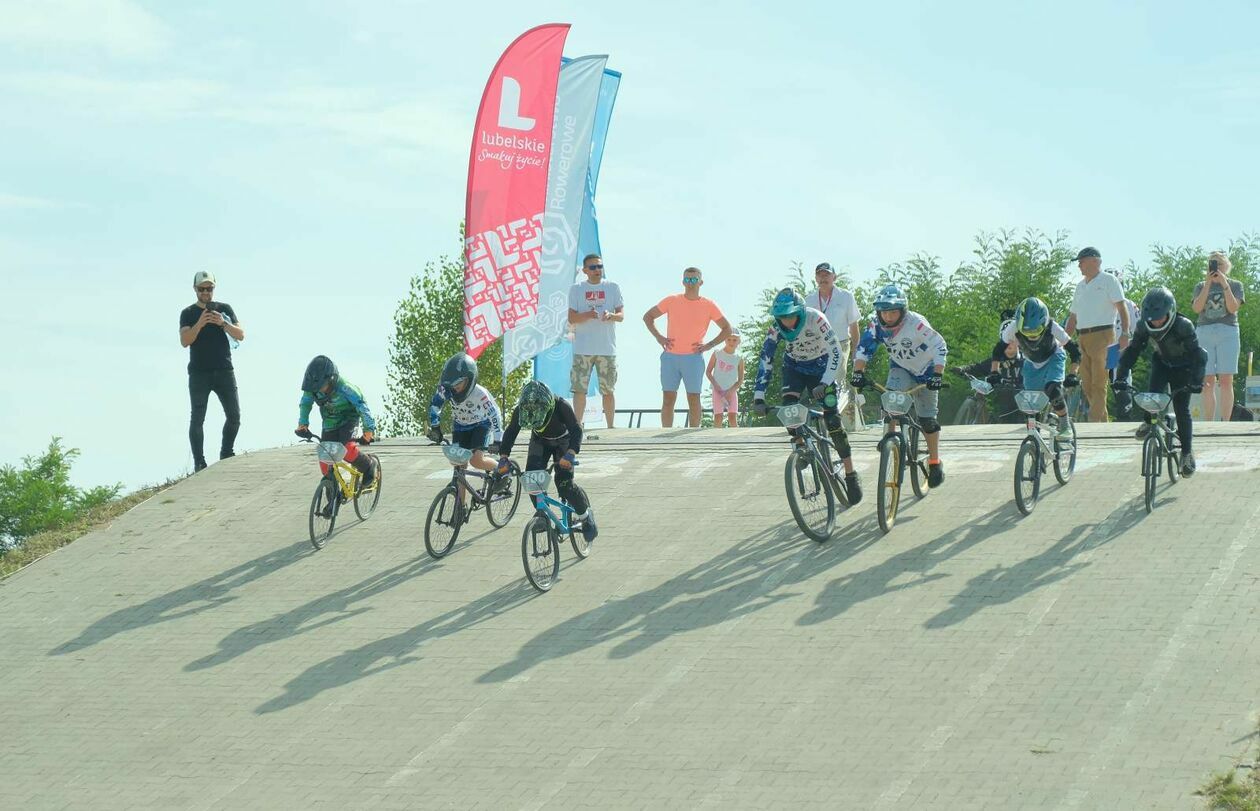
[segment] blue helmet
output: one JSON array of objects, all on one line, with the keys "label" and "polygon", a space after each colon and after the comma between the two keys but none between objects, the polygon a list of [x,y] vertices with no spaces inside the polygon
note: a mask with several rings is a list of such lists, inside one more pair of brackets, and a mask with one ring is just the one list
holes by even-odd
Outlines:
[{"label": "blue helmet", "polygon": [[1015,322],[1017,331],[1030,340],[1036,340],[1044,333],[1050,322],[1050,316],[1047,306],[1038,297],[1029,297],[1020,304],[1017,310]]},{"label": "blue helmet", "polygon": [[[805,324],[805,311],[806,307],[803,297],[792,288],[784,288],[775,295],[770,310],[780,334],[789,341],[796,339],[803,329]],[[782,323],[782,319],[796,317],[795,324],[789,328]]]},{"label": "blue helmet", "polygon": [[896,322],[888,325],[880,319],[880,326],[894,327],[899,325],[904,318],[908,308],[908,299],[900,287],[894,284],[889,284],[881,288],[874,299],[874,306],[877,313],[895,310],[899,310],[901,314]]}]

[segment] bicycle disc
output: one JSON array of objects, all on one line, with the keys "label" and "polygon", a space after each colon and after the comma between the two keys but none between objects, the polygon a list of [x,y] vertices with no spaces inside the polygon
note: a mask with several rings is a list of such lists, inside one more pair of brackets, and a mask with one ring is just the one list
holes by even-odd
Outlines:
[{"label": "bicycle disc", "polygon": [[311,503],[309,518],[309,527],[310,541],[316,550],[322,549],[333,531],[336,519],[337,506],[336,501],[337,491],[333,482],[326,478],[321,480],[318,484]]},{"label": "bicycle disc", "polygon": [[356,491],[354,498],[354,509],[360,520],[365,520],[372,515],[379,501],[383,478],[383,470],[379,458],[374,455],[372,457],[376,462],[377,476],[374,483],[365,487],[360,491]]},{"label": "bicycle disc", "polygon": [[907,434],[909,450],[907,461],[910,469],[910,476],[913,489],[918,498],[923,498],[930,492],[927,482],[926,464],[920,461],[921,456],[920,451],[921,432],[912,425],[907,425]]},{"label": "bicycle disc", "polygon": [[1056,478],[1061,485],[1066,485],[1070,480],[1074,472],[1078,452],[1076,427],[1074,422],[1071,426],[1072,439],[1067,442],[1056,437],[1054,441],[1055,456],[1054,461],[1054,470]]},{"label": "bicycle disc", "polygon": [[488,521],[496,528],[501,528],[507,525],[513,517],[519,503],[521,494],[519,471],[513,462],[512,468],[507,477],[507,484],[506,489],[500,489],[487,495],[485,508]]},{"label": "bicycle disc", "polygon": [[526,524],[522,536],[522,559],[526,576],[533,587],[541,593],[550,590],[558,576],[559,566],[559,550],[558,535],[548,518],[537,515]]},{"label": "bicycle disc", "polygon": [[450,552],[459,534],[462,524],[462,515],[456,499],[455,485],[448,484],[435,497],[427,515],[424,534],[425,547],[429,555],[435,559],[440,559]]},{"label": "bicycle disc", "polygon": [[1143,446],[1144,501],[1147,514],[1153,511],[1156,490],[1159,474],[1160,451],[1158,441],[1154,435],[1154,427],[1147,437]]},{"label": "bicycle disc", "polygon": [[835,518],[835,499],[829,484],[830,474],[822,469],[813,453],[802,448],[792,450],[785,464],[785,487],[790,508],[796,522],[806,536],[817,542],[823,542],[829,539],[834,528]]},{"label": "bicycle disc", "polygon": [[881,441],[878,479],[877,502],[877,513],[880,527],[884,533],[888,533],[894,525],[898,508],[900,491],[899,470],[901,463],[901,443],[893,436]]},{"label": "bicycle disc", "polygon": [[1041,474],[1040,445],[1033,437],[1026,437],[1022,442],[1016,459],[1014,475],[1014,493],[1018,509],[1025,515],[1030,515],[1036,504],[1039,494]]}]

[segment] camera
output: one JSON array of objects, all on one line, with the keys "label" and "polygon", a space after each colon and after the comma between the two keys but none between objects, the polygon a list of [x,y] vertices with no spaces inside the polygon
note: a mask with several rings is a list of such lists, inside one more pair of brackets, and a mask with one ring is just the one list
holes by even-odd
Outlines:
[{"label": "camera", "polygon": [[206,310],[210,312],[218,312],[218,307],[217,303],[213,302],[208,302],[206,305]]},{"label": "camera", "polygon": [[1214,274],[1218,273],[1219,265],[1219,260],[1215,259],[1211,259],[1208,264],[1209,270],[1210,273]]}]

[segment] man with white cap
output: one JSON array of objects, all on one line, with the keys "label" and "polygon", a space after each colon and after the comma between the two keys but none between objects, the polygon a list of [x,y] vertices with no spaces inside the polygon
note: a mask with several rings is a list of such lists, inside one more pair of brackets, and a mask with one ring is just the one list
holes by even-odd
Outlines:
[{"label": "man with white cap", "polygon": [[207,271],[198,271],[194,277],[195,303],[180,312],[180,345],[189,348],[189,388],[191,407],[189,437],[196,472],[205,468],[203,425],[206,414],[209,395],[212,391],[217,395],[225,415],[219,459],[234,457],[234,444],[240,425],[240,410],[229,339],[239,343],[245,339],[244,330],[230,305],[212,300],[216,284],[214,275]]},{"label": "man with white cap", "polygon": [[1121,325],[1121,332],[1117,339],[1120,352],[1127,349],[1134,325],[1130,323],[1130,317],[1121,283],[1113,274],[1101,272],[1101,253],[1095,247],[1084,247],[1075,258],[1082,276],[1076,287],[1065,329],[1069,335],[1075,332],[1082,356],[1080,367],[1081,386],[1088,401],[1090,422],[1108,422],[1107,399],[1108,378],[1106,366],[1107,348],[1112,342],[1115,321],[1118,315]]}]

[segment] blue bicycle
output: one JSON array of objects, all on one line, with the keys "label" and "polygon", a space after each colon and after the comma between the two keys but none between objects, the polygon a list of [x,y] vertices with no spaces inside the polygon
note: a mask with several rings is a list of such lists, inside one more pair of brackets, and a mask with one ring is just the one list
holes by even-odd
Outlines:
[{"label": "blue bicycle", "polygon": [[[545,470],[524,471],[520,476],[522,487],[535,503],[536,511],[525,527],[522,538],[522,559],[526,577],[536,590],[546,593],[558,578],[560,539],[566,533],[575,552],[580,559],[588,557],[592,548],[579,530],[575,530],[572,519],[574,511],[569,505],[546,494],[552,471],[550,466]],[[558,514],[552,510],[558,508]]]}]

